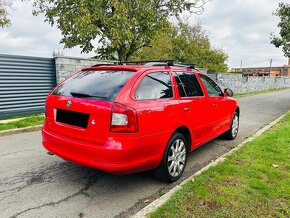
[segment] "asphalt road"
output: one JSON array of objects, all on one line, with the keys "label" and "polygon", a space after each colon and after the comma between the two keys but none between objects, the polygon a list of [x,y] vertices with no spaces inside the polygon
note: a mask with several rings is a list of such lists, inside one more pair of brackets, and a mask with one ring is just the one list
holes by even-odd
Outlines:
[{"label": "asphalt road", "polygon": [[191,153],[183,178],[174,184],[165,184],[155,179],[150,172],[122,176],[118,176],[79,166],[65,161],[55,156],[48,156],[41,145],[41,136],[39,131],[3,137],[0,137],[0,217],[123,217],[130,216],[162,194],[219,156],[228,151],[237,144],[290,109],[290,89],[261,95],[238,98],[241,109],[241,124],[238,138],[233,141],[226,141],[219,138],[203,146]]}]

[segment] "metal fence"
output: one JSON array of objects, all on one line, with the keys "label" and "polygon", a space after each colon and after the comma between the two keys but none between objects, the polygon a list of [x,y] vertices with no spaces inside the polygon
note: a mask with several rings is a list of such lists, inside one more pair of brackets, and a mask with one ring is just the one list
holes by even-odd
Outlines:
[{"label": "metal fence", "polygon": [[0,117],[19,115],[20,114],[24,114],[44,112],[45,99],[48,93],[56,84],[55,67],[55,62],[53,58],[44,58],[23,56],[7,55],[0,55]]}]

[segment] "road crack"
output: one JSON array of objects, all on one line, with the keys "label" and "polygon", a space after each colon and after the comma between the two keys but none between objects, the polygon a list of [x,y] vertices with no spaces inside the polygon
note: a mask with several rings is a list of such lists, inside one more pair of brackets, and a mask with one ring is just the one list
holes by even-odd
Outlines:
[{"label": "road crack", "polygon": [[64,198],[60,200],[59,201],[46,203],[35,207],[32,207],[17,213],[11,216],[10,218],[15,218],[22,214],[32,210],[36,210],[42,208],[42,207],[51,206],[55,206],[64,202],[66,202],[71,199],[75,197],[80,195],[84,195],[86,197],[92,198],[91,197],[88,193],[85,192],[98,180],[98,177],[95,175],[97,174],[94,174],[90,176],[85,187],[84,187],[77,192]]}]

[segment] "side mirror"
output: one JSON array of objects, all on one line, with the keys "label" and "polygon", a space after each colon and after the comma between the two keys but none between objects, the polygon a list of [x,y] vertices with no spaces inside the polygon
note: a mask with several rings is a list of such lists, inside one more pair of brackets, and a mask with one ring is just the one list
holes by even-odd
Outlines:
[{"label": "side mirror", "polygon": [[234,93],[231,89],[227,88],[225,89],[224,90],[224,95],[229,97],[233,97],[234,95]]}]

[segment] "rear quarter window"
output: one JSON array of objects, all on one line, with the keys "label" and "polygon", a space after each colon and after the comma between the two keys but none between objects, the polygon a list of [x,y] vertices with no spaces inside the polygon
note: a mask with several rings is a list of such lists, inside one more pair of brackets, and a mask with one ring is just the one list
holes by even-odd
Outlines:
[{"label": "rear quarter window", "polygon": [[58,87],[52,93],[52,95],[69,96],[81,98],[100,99],[110,101],[114,101],[117,95],[122,88],[135,72],[133,71],[82,71],[67,80]]},{"label": "rear quarter window", "polygon": [[135,99],[138,100],[153,100],[171,98],[173,97],[172,83],[171,81],[170,74],[167,72],[153,72],[155,73],[150,73],[145,76],[140,83],[137,88],[135,92]]}]

